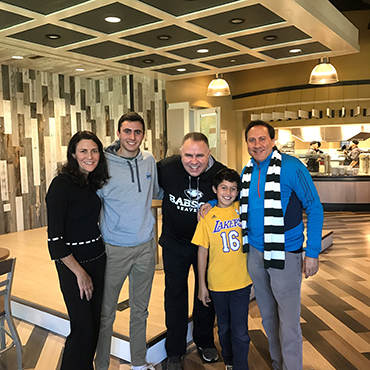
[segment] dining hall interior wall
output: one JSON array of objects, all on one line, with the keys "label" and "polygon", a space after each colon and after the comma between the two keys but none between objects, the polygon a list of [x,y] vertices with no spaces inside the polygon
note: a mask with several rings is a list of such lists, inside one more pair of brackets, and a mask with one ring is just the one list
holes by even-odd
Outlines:
[{"label": "dining hall interior wall", "polygon": [[[228,166],[231,168],[237,168],[237,157],[235,149],[236,143],[238,139],[238,132],[236,122],[236,114],[232,108],[232,96],[216,97],[210,97],[206,95],[208,86],[214,76],[205,76],[201,77],[170,81],[166,81],[166,94],[168,103],[189,102],[190,107],[197,109],[216,107],[220,107],[221,115],[220,123],[221,127],[221,130],[227,130],[227,144]],[[227,81],[229,74],[225,74],[224,77]]]},{"label": "dining hall interior wall", "polygon": [[[313,108],[324,111],[328,107],[336,112],[334,118],[323,117],[322,119],[316,119],[283,121],[275,121],[271,123],[275,128],[284,127],[317,126],[331,125],[336,126],[350,124],[369,124],[370,117],[362,114],[356,117],[351,117],[349,110],[361,105],[361,113],[364,108],[370,108],[370,85],[359,85],[345,86],[333,84],[305,90],[298,89],[294,91],[289,91],[273,93],[233,100],[233,110],[244,113],[237,116],[241,119],[236,123],[242,132],[250,121],[252,113],[270,112],[274,111],[276,105],[276,111],[294,110],[303,109],[309,111]],[[307,61],[242,71],[229,74],[228,80],[234,95],[289,86],[296,86],[308,84],[310,73],[322,55],[318,55],[316,60]],[[343,14],[359,29],[359,36],[360,52],[358,53],[330,58],[331,63],[335,66],[338,72],[340,82],[345,81],[368,80],[370,76],[369,62],[370,58],[370,30],[368,26],[370,18],[370,11],[350,11]],[[236,149],[237,153],[242,153],[242,165],[248,162],[249,156],[247,152],[245,143],[238,141]],[[346,106],[346,117],[339,117],[339,110],[343,105]],[[254,111],[253,107],[260,108]],[[330,104],[329,100],[335,102]],[[268,110],[263,108],[269,106]]]},{"label": "dining hall interior wall", "polygon": [[[243,132],[250,121],[252,113],[271,112],[275,109],[279,111],[304,109],[309,111],[313,108],[320,110],[327,109],[328,100],[337,101],[329,107],[335,111],[335,118],[330,118],[272,122],[273,127],[313,126],[352,124],[369,124],[369,118],[362,115],[351,118],[349,112],[359,104],[358,97],[366,97],[369,101],[360,101],[361,108],[370,108],[370,85],[336,86],[334,85],[309,89],[266,94],[233,100],[232,96],[211,98],[206,96],[206,90],[211,78],[200,77],[192,79],[167,82],[167,94],[169,102],[189,101],[195,105],[200,101],[206,102],[207,106],[221,106],[221,128],[228,131],[228,147],[229,166],[240,171],[249,159]],[[233,96],[262,90],[277,89],[281,87],[303,85],[308,84],[310,74],[321,55],[317,55],[317,58],[308,61],[283,64],[277,66],[256,68],[224,74],[224,78],[228,81]],[[350,55],[331,57],[330,60],[338,72],[340,81],[359,80],[370,79],[370,70],[369,66],[370,54],[370,31],[367,27],[370,19],[370,11],[351,11],[343,13],[359,30],[360,52]],[[339,118],[339,110],[343,104],[347,105],[347,114],[344,118]],[[258,106],[259,110],[253,111],[254,107]],[[269,106],[268,110],[263,108]],[[231,142],[229,138],[234,138]]]},{"label": "dining hall interior wall", "polygon": [[0,234],[46,226],[46,218],[45,195],[50,182],[55,175],[57,167],[65,161],[68,142],[72,135],[79,130],[90,130],[97,134],[105,146],[116,140],[117,123],[120,116],[132,110],[142,114],[146,123],[147,132],[144,146],[158,159],[163,158],[164,146],[165,82],[140,75],[131,75],[95,80],[1,65],[0,78]]}]

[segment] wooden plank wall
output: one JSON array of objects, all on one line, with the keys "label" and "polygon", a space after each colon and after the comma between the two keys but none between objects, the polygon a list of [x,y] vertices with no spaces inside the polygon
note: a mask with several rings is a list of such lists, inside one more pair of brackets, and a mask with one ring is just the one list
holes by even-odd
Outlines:
[{"label": "wooden plank wall", "polygon": [[165,126],[165,82],[138,75],[120,76],[98,80],[49,73],[1,65],[0,80],[0,234],[46,226],[46,216],[45,197],[47,189],[55,173],[56,167],[65,160],[68,141],[74,133],[80,130],[90,130],[97,134],[105,146],[115,140],[118,120],[121,115],[130,111],[135,111],[142,115],[146,123],[147,133],[143,147],[153,153],[157,160],[163,158],[165,151],[165,139],[163,134]]}]

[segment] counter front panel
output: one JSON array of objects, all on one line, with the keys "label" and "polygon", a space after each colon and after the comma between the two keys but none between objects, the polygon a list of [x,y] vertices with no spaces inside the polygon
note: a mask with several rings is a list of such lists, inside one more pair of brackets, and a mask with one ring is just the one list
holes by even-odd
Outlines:
[{"label": "counter front panel", "polygon": [[370,211],[370,176],[314,176],[312,177],[325,211]]}]

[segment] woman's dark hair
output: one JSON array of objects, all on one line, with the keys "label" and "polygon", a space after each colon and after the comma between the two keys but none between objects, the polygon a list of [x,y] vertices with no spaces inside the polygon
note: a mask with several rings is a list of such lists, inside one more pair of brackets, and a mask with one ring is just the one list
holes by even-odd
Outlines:
[{"label": "woman's dark hair", "polygon": [[239,192],[240,188],[240,184],[241,182],[240,175],[235,170],[227,168],[223,168],[217,172],[213,179],[213,186],[214,186],[216,190],[217,188],[222,181],[235,182],[236,182],[238,190]]},{"label": "woman's dark hair", "polygon": [[[85,186],[88,182],[93,188],[95,190],[99,189],[106,184],[109,177],[107,162],[103,150],[103,145],[97,136],[93,133],[89,131],[79,131],[70,139],[67,150],[67,161],[56,172],[68,175],[74,183],[81,187]],[[76,152],[77,144],[82,140],[92,140],[97,144],[99,153],[100,155],[98,165],[93,171],[89,173],[87,179],[80,169],[80,167],[77,161],[73,156]]]}]

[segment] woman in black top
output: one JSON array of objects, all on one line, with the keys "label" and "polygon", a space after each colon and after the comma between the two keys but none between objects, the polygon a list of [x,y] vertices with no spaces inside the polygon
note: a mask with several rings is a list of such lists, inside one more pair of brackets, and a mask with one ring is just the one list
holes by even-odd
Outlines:
[{"label": "woman in black top", "polygon": [[102,144],[94,133],[87,131],[79,131],[70,140],[67,151],[67,162],[58,171],[58,175],[53,179],[46,196],[48,219],[48,246],[51,257],[55,262],[61,289],[69,315],[71,330],[66,340],[61,367],[61,370],[93,370],[93,360],[99,332],[106,256],[98,225],[101,202],[95,191],[103,186],[109,178],[108,171]]}]

